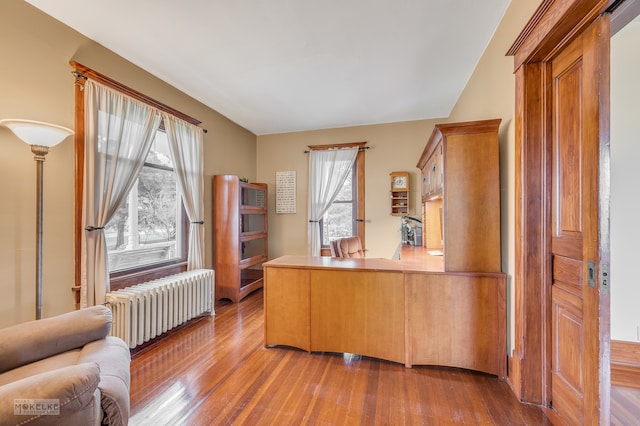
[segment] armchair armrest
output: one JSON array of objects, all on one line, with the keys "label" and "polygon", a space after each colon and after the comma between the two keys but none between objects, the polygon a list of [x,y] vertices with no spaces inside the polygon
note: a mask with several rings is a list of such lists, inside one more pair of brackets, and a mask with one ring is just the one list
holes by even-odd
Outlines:
[{"label": "armchair armrest", "polygon": [[100,390],[102,408],[104,417],[103,424],[116,425],[126,425],[129,419],[130,407],[129,391],[130,387],[130,355],[129,348],[123,340],[113,336],[109,336],[104,339],[90,343],[84,346],[79,357],[79,362],[94,362],[100,366],[100,382],[97,386]]},{"label": "armchair armrest", "polygon": [[106,337],[110,331],[112,319],[111,311],[103,306],[93,306],[46,319],[27,322],[8,327],[0,330],[0,373],[4,372],[53,355],[84,346],[87,343]]},{"label": "armchair armrest", "polygon": [[[63,424],[65,417],[70,416],[82,409],[93,400],[100,378],[100,369],[96,363],[82,363],[31,376],[5,385],[0,386],[0,424],[20,424],[30,422],[42,417],[42,423]],[[20,399],[27,400],[39,400],[46,399],[58,402],[59,414],[44,416],[40,414],[33,414],[19,415],[24,406],[15,407],[15,403]],[[52,422],[47,422],[48,418]],[[55,404],[52,408],[56,408]]]}]

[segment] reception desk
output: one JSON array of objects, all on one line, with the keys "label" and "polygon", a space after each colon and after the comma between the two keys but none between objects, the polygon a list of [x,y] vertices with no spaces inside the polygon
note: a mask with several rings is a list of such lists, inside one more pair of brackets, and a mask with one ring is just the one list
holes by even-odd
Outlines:
[{"label": "reception desk", "polygon": [[419,248],[412,248],[401,255],[401,260],[379,259],[340,259],[325,257],[285,256],[266,262],[264,268],[265,346],[281,345],[295,347],[311,352],[346,352],[402,363],[409,368],[413,365],[434,365],[456,367],[486,372],[504,378],[506,373],[506,314],[505,275],[500,273],[443,273],[441,258],[427,254]]}]

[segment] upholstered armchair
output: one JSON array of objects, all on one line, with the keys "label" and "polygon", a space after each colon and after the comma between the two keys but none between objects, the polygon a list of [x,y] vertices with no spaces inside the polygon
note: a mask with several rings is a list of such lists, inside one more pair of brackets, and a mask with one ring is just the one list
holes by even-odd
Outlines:
[{"label": "upholstered armchair", "polygon": [[119,338],[108,336],[112,322],[111,311],[103,306],[96,306],[45,319],[23,323],[0,330],[0,424],[59,425],[127,425],[129,417],[130,353],[126,344]]},{"label": "upholstered armchair", "polygon": [[351,237],[343,238],[332,241],[331,243],[332,257],[349,258],[365,258],[365,251],[362,246],[361,239],[357,236],[353,236]]}]

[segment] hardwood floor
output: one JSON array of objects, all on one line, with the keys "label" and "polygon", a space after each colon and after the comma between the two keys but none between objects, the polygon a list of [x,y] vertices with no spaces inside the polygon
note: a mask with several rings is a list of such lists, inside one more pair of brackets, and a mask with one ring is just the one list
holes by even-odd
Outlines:
[{"label": "hardwood floor", "polygon": [[640,389],[613,386],[611,392],[611,425],[618,426],[623,426],[640,425]]},{"label": "hardwood floor", "polygon": [[[415,367],[408,369],[399,364],[346,354],[311,354],[291,348],[264,348],[262,291],[257,291],[238,304],[218,303],[215,317],[203,317],[135,355],[131,365],[131,425],[282,425],[297,424],[350,425],[411,425],[415,424],[440,425],[456,424],[469,425],[545,425],[550,423],[538,407],[520,404],[506,383],[490,375],[455,369],[431,367]],[[611,425],[640,425],[640,390],[613,386],[611,393]]]},{"label": "hardwood floor", "polygon": [[216,305],[216,317],[204,317],[135,355],[131,365],[131,425],[270,425],[274,424],[373,425],[452,424],[475,425],[538,425],[551,424],[538,407],[520,404],[506,383],[490,375],[454,369],[430,367],[416,367],[409,369],[399,364],[346,354],[311,354],[291,348],[264,348],[262,291],[257,291],[238,304],[223,303]]}]

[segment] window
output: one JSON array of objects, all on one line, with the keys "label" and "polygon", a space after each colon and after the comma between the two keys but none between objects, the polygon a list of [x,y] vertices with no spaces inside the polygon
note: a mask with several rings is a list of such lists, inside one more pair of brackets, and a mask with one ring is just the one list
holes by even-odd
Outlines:
[{"label": "window", "polygon": [[[138,283],[183,271],[187,269],[188,244],[190,225],[188,216],[177,194],[176,174],[171,163],[166,134],[161,125],[161,130],[156,133],[155,140],[138,180],[126,202],[119,209],[115,217],[105,227],[110,275],[110,291]],[[197,126],[200,121],[151,98],[79,63],[71,61],[76,79],[75,89],[76,103],[75,109],[76,123],[75,146],[76,163],[75,178],[75,285],[74,289],[76,305],[81,303],[81,290],[83,257],[82,239],[85,232],[83,225],[83,198],[84,184],[83,171],[85,160],[85,96],[84,85],[88,78],[190,124]]]},{"label": "window", "polygon": [[322,242],[322,247],[328,247],[330,242],[335,239],[357,235],[357,221],[358,217],[357,212],[357,186],[352,184],[357,181],[357,167],[355,163],[352,169],[340,192],[321,220]]},{"label": "window", "polygon": [[105,235],[107,243],[109,270],[114,273],[136,269],[154,264],[163,264],[187,259],[182,237],[183,209],[178,195],[177,184],[166,133],[162,130],[158,130],[154,141],[137,181],[123,204],[105,228]]},{"label": "window", "polygon": [[331,256],[329,242],[338,238],[355,235],[359,236],[364,248],[365,245],[365,184],[364,180],[365,158],[366,142],[356,142],[356,143],[314,146],[308,146],[313,149],[327,149],[339,147],[357,146],[360,148],[350,175],[346,181],[341,191],[321,220],[320,227],[322,234],[321,256]]}]

